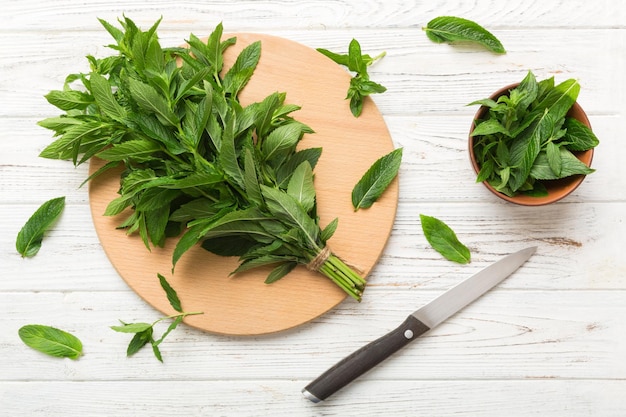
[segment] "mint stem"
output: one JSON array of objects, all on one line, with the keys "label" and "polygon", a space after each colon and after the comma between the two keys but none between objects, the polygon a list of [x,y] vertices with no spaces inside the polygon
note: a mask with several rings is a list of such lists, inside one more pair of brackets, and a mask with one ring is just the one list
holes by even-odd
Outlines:
[{"label": "mint stem", "polygon": [[331,254],[319,269],[319,272],[329,278],[345,292],[360,303],[363,292],[367,282],[355,271],[334,254]]}]

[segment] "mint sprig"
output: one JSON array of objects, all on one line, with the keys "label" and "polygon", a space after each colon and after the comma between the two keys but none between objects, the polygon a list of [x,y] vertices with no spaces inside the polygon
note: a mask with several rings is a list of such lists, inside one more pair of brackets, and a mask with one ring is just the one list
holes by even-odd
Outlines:
[{"label": "mint sprig", "polygon": [[387,88],[371,80],[368,71],[368,67],[386,55],[385,51],[373,58],[367,54],[362,54],[360,44],[355,38],[349,43],[348,54],[338,54],[322,48],[317,48],[317,51],[328,57],[338,64],[347,67],[348,70],[355,73],[351,79],[346,98],[350,100],[350,110],[355,117],[359,117],[362,114],[364,98],[372,94],[385,92]]},{"label": "mint sprig", "polygon": [[[132,356],[149,343],[156,358],[163,363],[162,355],[159,346],[164,340],[183,320],[186,316],[204,314],[200,312],[184,312],[182,308],[180,300],[176,292],[171,286],[163,275],[157,274],[161,287],[165,292],[169,302],[173,309],[180,313],[159,318],[151,323],[142,322],[128,323],[120,320],[121,325],[117,326],[111,326],[111,329],[117,332],[124,333],[134,334],[127,348],[127,356]],[[167,320],[172,321],[166,331],[156,340],[154,336],[154,328],[157,324]]]}]

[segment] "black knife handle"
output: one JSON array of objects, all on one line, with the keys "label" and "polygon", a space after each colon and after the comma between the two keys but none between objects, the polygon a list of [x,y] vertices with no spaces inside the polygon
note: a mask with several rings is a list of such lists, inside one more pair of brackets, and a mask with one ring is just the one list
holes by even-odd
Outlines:
[{"label": "black knife handle", "polygon": [[302,391],[305,397],[314,402],[320,402],[372,368],[417,337],[431,329],[411,314],[400,326],[385,335],[366,345],[340,361],[309,384]]}]

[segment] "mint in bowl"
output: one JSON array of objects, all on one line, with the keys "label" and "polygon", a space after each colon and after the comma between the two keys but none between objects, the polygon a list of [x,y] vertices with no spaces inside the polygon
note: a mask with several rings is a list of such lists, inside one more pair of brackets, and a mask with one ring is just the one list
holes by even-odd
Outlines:
[{"label": "mint in bowl", "polygon": [[591,167],[594,150],[599,142],[582,107],[576,102],[580,89],[579,82],[571,78],[555,86],[554,77],[538,81],[530,70],[521,82],[501,88],[486,99],[475,101],[469,105],[481,105],[472,122],[469,135],[469,149],[470,159],[477,176],[477,182],[481,182],[498,197],[513,203],[529,206],[545,205],[562,199],[575,190],[587,176],[595,171]]}]

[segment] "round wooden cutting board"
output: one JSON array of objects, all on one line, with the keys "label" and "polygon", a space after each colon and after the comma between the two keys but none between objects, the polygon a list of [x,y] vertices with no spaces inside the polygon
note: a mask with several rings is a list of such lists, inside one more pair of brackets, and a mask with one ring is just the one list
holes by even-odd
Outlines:
[{"label": "round wooden cutting board", "polygon": [[[333,252],[366,276],[378,260],[388,239],[394,222],[398,197],[398,183],[397,178],[371,208],[354,212],[351,203],[351,189],[377,159],[393,150],[394,146],[382,116],[372,101],[367,98],[361,117],[354,118],[345,99],[351,76],[345,69],[311,48],[286,39],[265,35],[237,33],[237,44],[226,51],[225,61],[228,66],[243,47],[259,39],[262,43],[262,55],[255,74],[240,96],[243,105],[258,101],[277,91],[287,93],[286,103],[300,105],[302,109],[292,114],[296,119],[310,126],[316,133],[306,135],[299,148],[323,147],[322,155],[314,171],[319,213],[322,228],[338,216],[338,229],[329,242]],[[89,190],[91,210],[96,230],[105,252],[116,269],[129,286],[152,306],[165,314],[174,313],[159,283],[157,273],[164,275],[180,297],[184,311],[199,311],[205,314],[186,317],[185,323],[212,333],[235,335],[257,335],[285,330],[317,318],[343,301],[347,296],[328,279],[301,266],[279,281],[268,285],[264,281],[270,269],[259,269],[236,275],[229,275],[237,267],[237,259],[216,256],[197,246],[182,256],[172,275],[172,252],[176,242],[171,238],[164,248],[147,249],[139,237],[116,228],[123,218],[102,216],[107,204],[118,196],[119,172],[111,171],[91,181]],[[90,171],[94,173],[102,164],[95,157],[91,162]],[[348,297],[347,302],[357,302]]]}]

